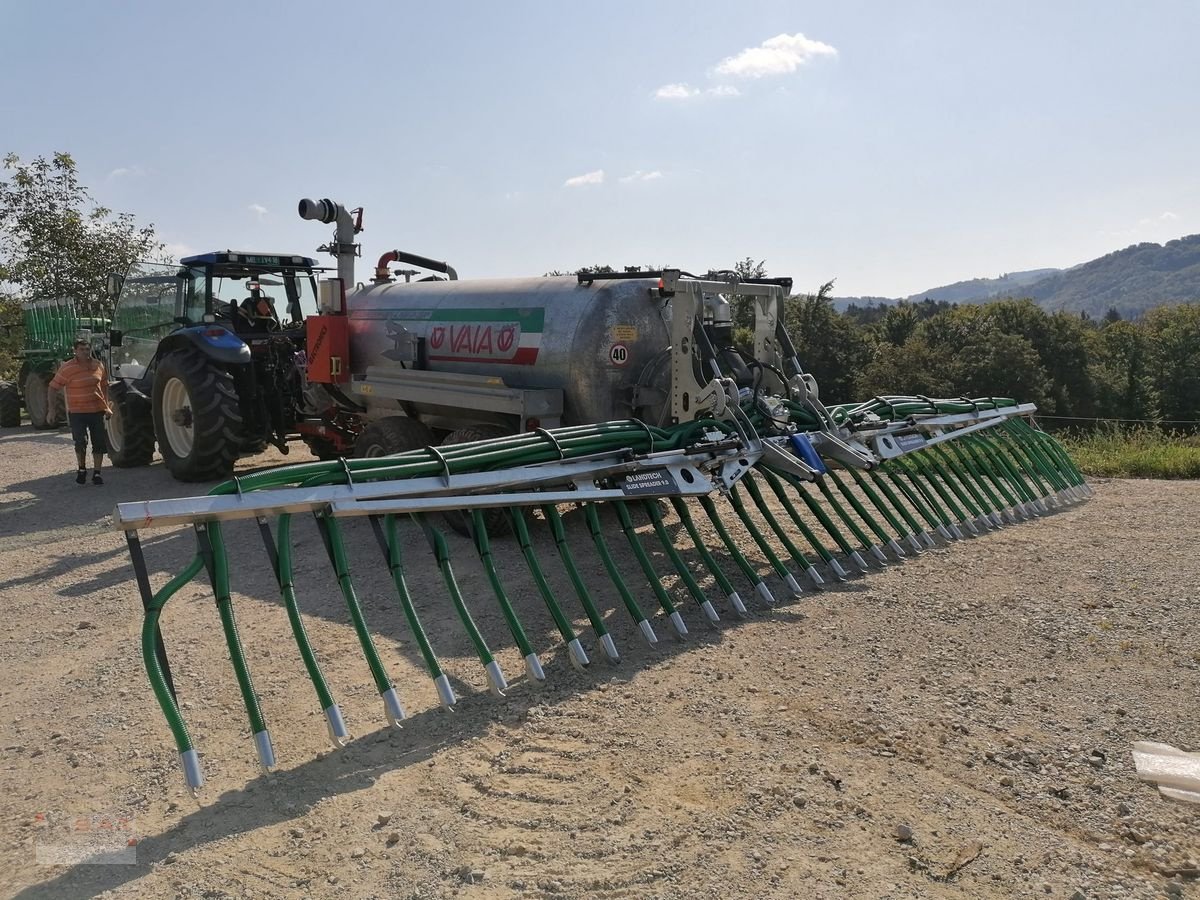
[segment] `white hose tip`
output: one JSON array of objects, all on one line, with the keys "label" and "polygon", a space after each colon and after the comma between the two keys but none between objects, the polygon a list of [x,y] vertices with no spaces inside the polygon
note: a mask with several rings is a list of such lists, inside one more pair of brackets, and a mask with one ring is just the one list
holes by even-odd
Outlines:
[{"label": "white hose tip", "polygon": [[755,591],[762,601],[769,606],[773,606],[776,601],[765,582],[759,581],[755,586]]},{"label": "white hose tip", "polygon": [[395,727],[399,727],[399,722],[403,720],[406,716],[405,711],[394,688],[389,688],[380,694],[385,704],[385,712],[390,725]]},{"label": "white hose tip", "polygon": [[536,654],[532,653],[524,657],[527,672],[530,678],[540,682],[545,680],[545,673]]},{"label": "white hose tip", "polygon": [[340,710],[336,704],[324,710],[327,722],[329,737],[335,748],[342,748],[349,737]]},{"label": "white hose tip", "polygon": [[682,639],[688,636],[688,630],[684,621],[678,611],[674,611],[668,616],[677,637]]},{"label": "white hose tip", "polygon": [[887,545],[898,558],[905,559],[907,555],[904,549],[893,539],[889,539]]},{"label": "white hose tip", "polygon": [[610,634],[606,633],[599,636],[599,641],[609,662],[615,664],[620,662],[620,657],[613,640]]},{"label": "white hose tip", "polygon": [[703,611],[710,624],[717,624],[720,620],[718,614],[710,601],[706,599],[701,604],[701,608]]},{"label": "white hose tip", "polygon": [[954,534],[942,524],[938,524],[936,527],[936,531],[947,541],[954,539]]},{"label": "white hose tip", "polygon": [[861,572],[865,573],[869,572],[869,567],[865,560],[858,551],[852,551],[849,555],[852,562],[858,567]]},{"label": "white hose tip", "polygon": [[434,680],[435,688],[438,695],[440,706],[444,709],[451,710],[457,701],[456,695],[450,683],[448,677],[444,674],[440,674]]},{"label": "white hose tip", "polygon": [[275,758],[270,738],[269,732],[265,729],[262,731],[255,733],[254,738],[256,749],[259,759],[261,765],[264,770],[269,772],[275,764]]},{"label": "white hose tip", "polygon": [[978,536],[980,533],[974,522],[964,519],[959,524],[959,526],[967,531],[974,536]]},{"label": "white hose tip", "polygon": [[956,525],[951,525],[950,530],[956,539],[965,539],[965,535],[961,529]]},{"label": "white hose tip", "polygon": [[846,581],[848,574],[838,561],[837,559],[831,557],[828,562],[831,570],[839,581]]},{"label": "white hose tip", "polygon": [[871,544],[868,549],[871,555],[882,565],[886,565],[888,561],[886,555],[878,545]]},{"label": "white hose tip", "polygon": [[578,639],[573,639],[568,644],[569,657],[572,665],[578,670],[581,671],[589,665],[590,661],[583,647]]},{"label": "white hose tip", "polygon": [[918,535],[918,539],[929,549],[933,549],[937,546],[936,542],[930,534],[926,531],[921,531]]},{"label": "white hose tip", "polygon": [[193,748],[180,754],[180,758],[185,777],[185,781],[189,789],[194,793],[205,784],[197,752]]},{"label": "white hose tip", "polygon": [[508,686],[503,674],[498,664],[493,660],[485,665],[485,669],[489,683],[489,687],[494,696],[501,698],[505,696],[504,692]]},{"label": "white hose tip", "polygon": [[645,641],[652,647],[657,645],[658,639],[649,621],[643,618],[638,624],[639,629]]},{"label": "white hose tip", "polygon": [[727,596],[728,601],[731,607],[739,614],[743,614],[746,612],[746,608],[738,592],[735,591]]},{"label": "white hose tip", "polygon": [[810,566],[806,569],[806,573],[810,580],[818,587],[822,586],[826,583],[823,578],[815,568]]},{"label": "white hose tip", "polygon": [[803,595],[803,591],[800,585],[791,573],[787,573],[784,580],[794,598],[798,598]]}]

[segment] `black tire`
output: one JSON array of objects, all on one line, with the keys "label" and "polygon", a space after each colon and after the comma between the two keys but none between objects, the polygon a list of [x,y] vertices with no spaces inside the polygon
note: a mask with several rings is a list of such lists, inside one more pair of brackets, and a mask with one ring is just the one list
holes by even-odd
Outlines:
[{"label": "black tire", "polygon": [[394,416],[375,420],[365,427],[355,443],[355,456],[359,458],[377,457],[391,455],[429,446],[433,443],[433,437],[428,427],[418,420],[405,416]]},{"label": "black tire", "polygon": [[21,399],[18,387],[14,382],[2,381],[0,385],[0,427],[18,427],[21,423]]},{"label": "black tire", "polygon": [[172,351],[161,360],[155,373],[152,403],[154,430],[161,456],[174,478],[186,482],[220,480],[230,476],[243,443],[243,422],[233,380],[229,372],[200,353],[189,348]]},{"label": "black tire", "polygon": [[63,391],[57,392],[53,409],[48,408],[49,384],[53,375],[45,372],[29,371],[24,378],[24,393],[25,405],[33,428],[44,430],[60,427],[66,420],[66,415]]},{"label": "black tire", "polygon": [[[514,434],[512,430],[503,426],[494,424],[479,424],[460,428],[450,432],[442,442],[442,446],[466,443],[510,436]],[[512,529],[511,521],[507,508],[490,508],[482,511],[482,518],[489,537],[499,537],[509,534]],[[442,513],[448,526],[457,533],[465,537],[470,537],[471,531],[469,526],[470,518],[467,513],[455,510]]]},{"label": "black tire", "polygon": [[308,438],[306,443],[311,454],[321,461],[329,461],[341,458],[342,454],[338,452],[333,442],[327,439],[321,438]]},{"label": "black tire", "polygon": [[113,415],[105,422],[106,438],[109,456],[113,465],[119,468],[128,468],[148,465],[152,461],[155,445],[155,432],[150,402],[143,396],[126,391],[115,393],[109,389],[109,400]]}]

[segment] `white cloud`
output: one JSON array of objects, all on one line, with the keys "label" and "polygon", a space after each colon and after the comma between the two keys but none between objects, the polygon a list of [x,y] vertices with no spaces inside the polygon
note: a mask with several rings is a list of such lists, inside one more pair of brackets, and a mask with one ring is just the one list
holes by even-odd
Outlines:
[{"label": "white cloud", "polygon": [[139,165],[132,165],[130,166],[118,167],[109,172],[107,176],[107,180],[111,181],[127,177],[140,177],[146,174],[145,170]]},{"label": "white cloud", "polygon": [[663,173],[658,170],[649,171],[637,170],[631,174],[618,178],[621,183],[643,182],[657,180],[663,178]]},{"label": "white cloud", "polygon": [[740,96],[740,92],[736,87],[729,85],[721,85],[703,90],[684,83],[677,83],[665,85],[657,89],[654,95],[656,99],[668,101],[679,101],[702,97],[731,97]]},{"label": "white cloud", "polygon": [[1121,229],[1099,232],[1104,236],[1124,240],[1137,241],[1154,240],[1169,240],[1174,236],[1178,236],[1181,225],[1175,224],[1181,217],[1172,211],[1165,211],[1155,216],[1147,216],[1140,219],[1130,227]]},{"label": "white cloud", "polygon": [[268,212],[267,208],[257,203],[253,203],[248,205],[247,209],[256,215],[256,216],[261,221]]},{"label": "white cloud", "polygon": [[655,91],[655,98],[661,100],[681,100],[696,96],[700,93],[699,89],[690,86],[684,83],[675,83],[662,86]]},{"label": "white cloud", "polygon": [[746,49],[735,55],[722,60],[715,68],[716,74],[745,78],[757,78],[789,74],[816,58],[824,56],[837,56],[837,49],[820,41],[810,39],[798,31],[795,35],[781,34],[764,41],[760,46]]},{"label": "white cloud", "polygon": [[569,178],[564,183],[563,187],[576,187],[599,184],[603,183],[606,175],[602,169]]}]

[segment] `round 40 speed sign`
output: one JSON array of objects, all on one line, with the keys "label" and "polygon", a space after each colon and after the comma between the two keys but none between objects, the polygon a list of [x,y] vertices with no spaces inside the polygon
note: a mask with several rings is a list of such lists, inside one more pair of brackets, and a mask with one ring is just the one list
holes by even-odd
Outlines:
[{"label": "round 40 speed sign", "polygon": [[609,358],[611,363],[616,366],[623,366],[627,364],[629,360],[629,352],[627,346],[623,343],[615,343],[611,345],[609,352]]}]

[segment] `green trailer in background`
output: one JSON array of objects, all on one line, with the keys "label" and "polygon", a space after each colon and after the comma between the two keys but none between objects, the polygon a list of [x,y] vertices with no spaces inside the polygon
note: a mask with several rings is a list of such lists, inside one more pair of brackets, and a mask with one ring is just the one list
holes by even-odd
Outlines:
[{"label": "green trailer in background", "polygon": [[22,362],[16,382],[0,382],[0,427],[20,426],[22,406],[28,412],[31,424],[38,429],[57,428],[65,422],[66,414],[61,393],[52,410],[48,404],[48,385],[59,365],[73,355],[73,344],[78,335],[88,337],[93,343],[93,351],[99,357],[108,326],[108,319],[80,315],[74,298],[55,298],[30,301],[22,304],[25,341],[21,354]]}]

